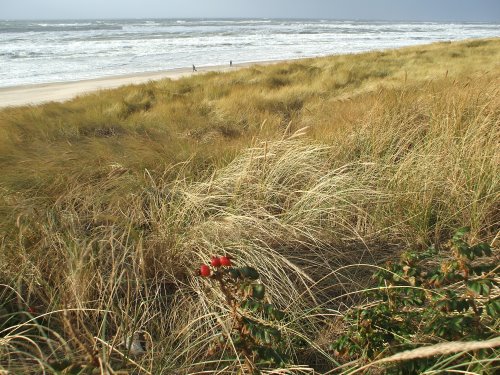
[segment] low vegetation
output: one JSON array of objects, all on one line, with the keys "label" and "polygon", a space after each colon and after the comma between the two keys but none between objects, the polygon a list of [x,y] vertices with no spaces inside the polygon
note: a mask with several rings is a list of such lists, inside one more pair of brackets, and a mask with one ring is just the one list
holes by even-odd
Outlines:
[{"label": "low vegetation", "polygon": [[[500,314],[500,297],[491,291],[498,286],[500,271],[498,264],[481,260],[492,255],[491,247],[484,242],[471,246],[463,239],[468,229],[463,227],[455,233],[448,246],[443,246],[440,254],[433,246],[424,252],[405,252],[400,262],[390,264],[374,273],[377,286],[366,291],[366,302],[345,314],[345,322],[349,330],[332,344],[332,349],[343,359],[365,359],[372,361],[365,368],[373,366],[377,358],[385,358],[408,349],[419,348],[421,342],[442,342],[460,340],[466,337],[468,341],[495,339],[498,329]],[[465,353],[458,350],[458,355],[445,357],[429,356],[415,356],[393,366],[385,369],[389,373],[419,373],[431,370],[472,372],[481,374],[492,372],[498,361],[496,354],[488,350]],[[442,264],[435,264],[436,259],[440,259]]]},{"label": "low vegetation", "polygon": [[[496,373],[498,362],[498,238],[500,226],[500,39],[437,44],[354,55],[323,57],[249,68],[227,73],[209,73],[173,81],[165,80],[86,95],[67,102],[1,109],[0,119],[0,373],[134,373],[156,374],[245,373],[404,373],[461,371],[465,373]],[[220,272],[220,278],[231,284],[239,306],[228,304],[228,297],[213,278],[198,277],[195,271],[216,253],[231,256],[234,270],[251,269],[257,273],[262,297],[250,300]],[[246,345],[234,345],[236,331],[220,331],[239,321]],[[267,319],[266,306],[283,313],[283,319]],[[247,311],[254,334],[236,311]],[[451,304],[435,310],[444,295]],[[258,346],[252,355],[251,342]]]}]

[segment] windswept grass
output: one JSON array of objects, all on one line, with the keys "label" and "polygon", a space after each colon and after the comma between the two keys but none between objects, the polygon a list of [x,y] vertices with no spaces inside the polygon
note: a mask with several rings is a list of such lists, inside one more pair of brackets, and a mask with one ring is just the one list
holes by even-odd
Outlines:
[{"label": "windswept grass", "polygon": [[[241,70],[226,74],[212,73],[173,81],[167,80],[86,95],[68,102],[5,109],[0,112],[0,252],[0,371],[79,370],[91,367],[103,373],[121,369],[143,373],[234,373],[241,363],[229,347],[224,358],[210,353],[217,325],[228,317],[222,299],[192,274],[194,269],[213,254],[230,253],[238,264],[252,264],[258,269],[274,304],[285,310],[290,319],[281,325],[288,352],[295,363],[309,365],[289,371],[295,373],[331,370],[340,365],[327,346],[342,328],[336,325],[346,307],[357,303],[374,266],[410,247],[419,249],[447,238],[455,227],[470,225],[472,239],[496,244],[500,220],[500,95],[500,43],[499,39],[440,44],[356,55],[327,57]],[[136,333],[141,333],[148,347],[145,355],[134,355],[125,343]]]}]

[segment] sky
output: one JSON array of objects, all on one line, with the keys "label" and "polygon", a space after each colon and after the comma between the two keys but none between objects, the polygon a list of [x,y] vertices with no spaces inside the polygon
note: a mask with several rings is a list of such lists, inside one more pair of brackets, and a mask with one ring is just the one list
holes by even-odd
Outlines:
[{"label": "sky", "polygon": [[0,0],[0,19],[79,19],[110,18],[302,18],[380,20],[421,21],[459,21],[482,22],[500,22],[500,0]]}]

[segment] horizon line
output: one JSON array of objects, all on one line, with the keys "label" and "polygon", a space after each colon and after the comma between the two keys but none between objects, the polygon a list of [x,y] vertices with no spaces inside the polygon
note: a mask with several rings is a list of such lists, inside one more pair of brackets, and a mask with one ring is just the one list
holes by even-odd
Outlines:
[{"label": "horizon line", "polygon": [[424,23],[428,22],[435,23],[453,23],[457,22],[462,23],[479,23],[500,24],[500,20],[479,21],[475,21],[459,19],[448,19],[444,20],[432,19],[404,19],[350,18],[307,17],[115,17],[77,18],[70,18],[58,17],[56,18],[0,18],[0,22],[21,21],[60,21],[64,20],[75,21],[85,21],[94,20],[111,21],[144,20],[314,20],[335,21],[374,22],[394,22],[398,23],[403,22],[411,22]]}]

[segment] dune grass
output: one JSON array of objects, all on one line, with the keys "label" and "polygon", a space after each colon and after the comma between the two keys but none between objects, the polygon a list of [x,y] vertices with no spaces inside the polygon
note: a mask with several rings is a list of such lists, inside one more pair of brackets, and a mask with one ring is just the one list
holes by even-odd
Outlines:
[{"label": "dune grass", "polygon": [[[259,271],[274,304],[288,312],[289,320],[281,326],[287,351],[295,363],[308,365],[289,370],[292,374],[332,370],[341,365],[327,346],[342,329],[337,323],[346,308],[359,302],[359,291],[369,285],[372,268],[407,248],[420,249],[447,239],[456,227],[471,226],[471,241],[488,241],[496,250],[500,219],[500,84],[500,39],[431,44],[391,51],[309,59],[263,67],[257,66],[229,73],[210,73],[175,81],[167,80],[99,92],[64,102],[0,110],[0,334],[0,370],[16,372],[48,370],[113,372],[120,369],[145,373],[235,373],[242,363],[228,348],[226,353],[211,353],[212,338],[217,335],[217,324],[228,318],[222,299],[192,272],[213,254],[231,254],[237,264],[253,264]],[[149,348],[144,355],[132,355],[124,342],[140,331]]]}]

